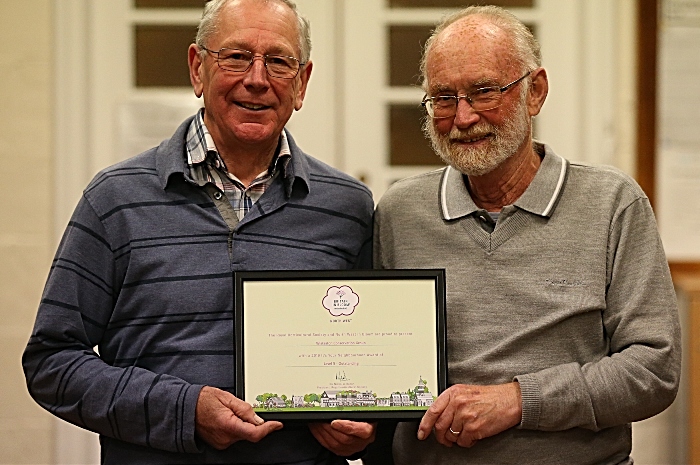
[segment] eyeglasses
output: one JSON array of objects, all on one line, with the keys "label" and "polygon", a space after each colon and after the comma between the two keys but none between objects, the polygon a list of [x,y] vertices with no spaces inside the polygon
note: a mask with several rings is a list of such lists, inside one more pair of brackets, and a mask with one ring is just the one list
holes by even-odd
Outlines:
[{"label": "eyeglasses", "polygon": [[530,70],[527,73],[518,79],[502,87],[495,86],[479,88],[462,96],[456,95],[441,95],[434,97],[424,97],[421,103],[425,108],[429,116],[435,119],[455,117],[459,100],[464,99],[469,103],[474,111],[485,111],[497,108],[502,104],[502,94],[531,74]]},{"label": "eyeglasses", "polygon": [[267,73],[272,77],[284,79],[292,79],[296,77],[302,65],[299,60],[291,56],[275,55],[263,55],[255,54],[247,50],[237,49],[222,48],[218,51],[214,51],[202,46],[198,46],[202,49],[215,56],[218,66],[223,70],[235,72],[246,72],[252,65],[255,58],[259,57],[263,60]]}]

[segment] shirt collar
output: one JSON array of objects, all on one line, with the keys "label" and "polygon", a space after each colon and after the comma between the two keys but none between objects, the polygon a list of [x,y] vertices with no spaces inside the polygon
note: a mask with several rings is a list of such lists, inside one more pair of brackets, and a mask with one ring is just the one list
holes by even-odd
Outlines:
[{"label": "shirt collar", "polygon": [[[190,175],[190,171],[187,165],[187,143],[189,130],[196,115],[186,119],[176,130],[172,137],[163,141],[156,149],[156,167],[161,183],[161,187],[165,190],[172,175],[179,174],[190,182],[195,182]],[[291,197],[294,186],[299,185],[299,188],[305,189],[307,193],[310,192],[310,172],[309,161],[306,154],[298,147],[292,135],[285,128],[283,135],[287,141],[291,159],[286,165],[282,178],[284,182],[284,190],[287,197]]]},{"label": "shirt collar", "polygon": [[189,126],[185,143],[186,147],[187,163],[190,166],[205,162],[208,153],[213,152],[218,155],[215,144],[203,120],[204,108],[201,108],[197,113]]},{"label": "shirt collar", "polygon": [[[545,217],[551,216],[561,195],[568,170],[568,161],[554,153],[548,145],[534,141],[535,149],[538,153],[544,153],[543,160],[533,180],[521,197],[513,205],[537,215]],[[444,171],[440,183],[439,198],[442,215],[445,220],[453,220],[473,213],[479,209],[472,199],[466,186],[461,173],[449,165]]]},{"label": "shirt collar", "polygon": [[[218,152],[213,139],[208,130],[203,120],[204,108],[201,108],[198,112],[190,124],[187,134],[185,143],[186,149],[187,163],[190,168],[196,165],[204,163],[208,160],[211,165],[223,171],[227,171],[226,165]],[[286,132],[282,131],[275,156],[274,156],[268,169],[268,173],[272,176],[278,168],[283,174],[291,156],[291,152]]]}]

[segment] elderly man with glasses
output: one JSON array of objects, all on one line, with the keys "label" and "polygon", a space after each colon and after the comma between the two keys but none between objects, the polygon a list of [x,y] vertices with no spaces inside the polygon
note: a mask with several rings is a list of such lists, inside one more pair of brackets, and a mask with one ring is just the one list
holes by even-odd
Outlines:
[{"label": "elderly man with glasses", "polygon": [[375,213],[375,268],[446,268],[447,287],[448,387],[418,423],[399,423],[394,439],[394,460],[399,465],[517,463],[560,464],[631,464],[631,423],[658,414],[673,402],[679,385],[681,348],[676,298],[649,200],[633,180],[614,168],[590,166],[565,160],[548,145],[532,140],[532,118],[540,112],[548,92],[548,76],[542,67],[539,46],[528,28],[507,11],[496,7],[469,7],[440,23],[426,45],[423,66],[426,112],[425,131],[446,168],[397,182],[382,198]]},{"label": "elderly man with glasses", "polygon": [[203,109],[180,126],[169,141],[99,173],[85,191],[58,249],[23,360],[29,391],[41,406],[63,419],[100,434],[102,464],[192,464],[213,463],[323,465],[347,464],[346,458],[358,457],[375,438],[375,424],[340,420],[327,423],[291,424],[262,420],[249,405],[230,393],[234,386],[233,302],[232,271],[371,268],[373,198],[365,185],[303,153],[284,127],[294,111],[301,109],[311,72],[309,25],[290,0],[214,0],[206,4],[197,37],[188,54],[190,75],[195,94],[203,99]]}]

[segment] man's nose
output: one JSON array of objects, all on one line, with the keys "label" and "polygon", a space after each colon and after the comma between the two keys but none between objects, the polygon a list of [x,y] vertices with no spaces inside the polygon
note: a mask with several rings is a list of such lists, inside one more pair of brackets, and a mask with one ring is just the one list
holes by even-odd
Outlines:
[{"label": "man's nose", "polygon": [[478,121],[480,117],[479,113],[474,110],[467,98],[462,97],[457,100],[457,106],[454,121],[455,126],[460,127],[465,127],[470,126]]},{"label": "man's nose", "polygon": [[267,70],[265,64],[265,57],[258,55],[252,57],[252,62],[248,70],[246,71],[245,76],[246,81],[252,84],[268,84],[268,77]]}]

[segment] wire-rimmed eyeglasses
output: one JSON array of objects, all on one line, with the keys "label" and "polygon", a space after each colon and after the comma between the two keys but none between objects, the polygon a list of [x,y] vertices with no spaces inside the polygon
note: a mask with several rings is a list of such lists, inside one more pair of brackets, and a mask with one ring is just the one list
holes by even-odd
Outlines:
[{"label": "wire-rimmed eyeglasses", "polygon": [[305,63],[301,63],[298,59],[294,57],[281,55],[255,54],[249,51],[241,49],[222,48],[218,51],[214,51],[200,45],[201,49],[205,50],[214,56],[220,68],[227,71],[238,72],[246,72],[252,65],[255,58],[260,57],[263,61],[268,75],[272,77],[284,79],[292,79],[296,77],[300,69]]},{"label": "wire-rimmed eyeglasses", "polygon": [[425,107],[429,116],[435,119],[455,117],[459,100],[464,99],[469,103],[474,111],[485,111],[497,108],[502,104],[502,94],[517,84],[531,74],[530,70],[526,74],[514,81],[502,87],[494,86],[478,88],[463,95],[440,95],[433,97],[425,96],[420,104]]}]

